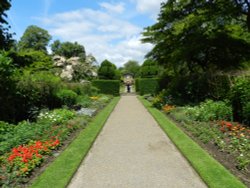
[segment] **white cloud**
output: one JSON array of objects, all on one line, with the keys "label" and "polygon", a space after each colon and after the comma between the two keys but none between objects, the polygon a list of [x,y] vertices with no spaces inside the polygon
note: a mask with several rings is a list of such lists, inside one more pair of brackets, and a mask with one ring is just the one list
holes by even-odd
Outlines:
[{"label": "white cloud", "polygon": [[159,14],[161,5],[162,2],[166,2],[166,0],[130,0],[135,3],[136,3],[136,8],[138,12],[143,13],[150,14],[151,18],[156,19],[158,14]]},{"label": "white cloud", "polygon": [[121,2],[117,4],[107,3],[108,2],[103,2],[99,4],[101,5],[100,6],[107,10],[108,12],[121,14],[122,13],[123,13],[125,9],[124,7],[124,3]]},{"label": "white cloud", "polygon": [[101,3],[100,6],[106,9],[102,10],[97,10],[85,8],[67,12],[55,14],[45,18],[40,18],[44,26],[54,38],[58,38],[64,41],[69,41],[73,42],[76,41],[85,46],[87,53],[92,53],[96,57],[99,62],[101,62],[105,59],[107,59],[119,66],[121,66],[129,60],[134,60],[142,62],[146,53],[153,47],[149,44],[141,44],[140,39],[142,28],[134,24],[130,20],[126,19],[121,16],[114,16],[113,12],[120,13],[124,11],[124,5],[120,3],[116,4]]}]

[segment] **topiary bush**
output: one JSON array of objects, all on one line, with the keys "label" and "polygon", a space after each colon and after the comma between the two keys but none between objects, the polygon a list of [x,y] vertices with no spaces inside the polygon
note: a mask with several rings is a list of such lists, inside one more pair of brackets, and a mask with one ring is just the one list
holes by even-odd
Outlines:
[{"label": "topiary bush", "polygon": [[149,94],[153,94],[153,95],[157,93],[159,90],[159,79],[157,78],[140,78],[142,79],[138,79],[138,86],[140,95]]},{"label": "topiary bush", "polygon": [[99,89],[99,92],[104,94],[108,94],[116,96],[118,96],[120,91],[120,81],[118,80],[95,80],[93,81],[92,82],[93,86],[94,86]]},{"label": "topiary bush", "polygon": [[109,61],[108,60],[104,60],[101,64],[98,70],[98,77],[101,79],[107,79],[111,80],[115,79],[116,75],[116,69],[117,69],[115,65]]},{"label": "topiary bush", "polygon": [[78,94],[74,92],[74,91],[66,89],[61,89],[63,90],[59,90],[56,94],[57,98],[58,98],[62,105],[66,105],[70,107],[71,106],[75,104],[76,104]]}]

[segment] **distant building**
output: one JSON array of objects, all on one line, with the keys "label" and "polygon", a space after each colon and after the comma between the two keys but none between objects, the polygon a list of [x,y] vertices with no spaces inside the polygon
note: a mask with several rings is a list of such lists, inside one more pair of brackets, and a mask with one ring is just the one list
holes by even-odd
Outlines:
[{"label": "distant building", "polygon": [[123,75],[123,81],[125,85],[132,85],[134,83],[134,79],[133,74],[129,73],[127,73]]}]

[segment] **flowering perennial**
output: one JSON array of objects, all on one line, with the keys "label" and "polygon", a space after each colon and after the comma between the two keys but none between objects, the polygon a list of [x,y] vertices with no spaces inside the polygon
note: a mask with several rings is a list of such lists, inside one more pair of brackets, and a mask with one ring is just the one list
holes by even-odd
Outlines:
[{"label": "flowering perennial", "polygon": [[224,133],[228,133],[231,136],[235,136],[239,138],[241,137],[250,139],[250,129],[247,129],[247,128],[243,126],[238,123],[233,123],[226,121],[220,121],[219,124],[220,127],[220,131]]},{"label": "flowering perennial", "polygon": [[12,149],[11,153],[7,155],[6,165],[14,167],[17,171],[17,174],[24,176],[29,174],[30,170],[31,171],[42,162],[43,158],[43,155],[49,154],[53,151],[52,150],[56,148],[60,145],[60,141],[57,139],[51,140],[53,139],[46,141],[36,141],[30,144],[26,145],[21,145]]},{"label": "flowering perennial", "polygon": [[171,111],[175,108],[175,106],[166,104],[166,105],[163,106],[162,109],[164,112],[169,113]]}]

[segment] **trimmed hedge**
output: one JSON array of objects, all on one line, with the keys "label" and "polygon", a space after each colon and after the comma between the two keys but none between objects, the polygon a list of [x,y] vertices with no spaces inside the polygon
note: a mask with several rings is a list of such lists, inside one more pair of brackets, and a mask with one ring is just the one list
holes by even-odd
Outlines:
[{"label": "trimmed hedge", "polygon": [[142,79],[138,79],[137,83],[140,95],[149,94],[156,94],[159,90],[160,86],[159,88],[159,83],[160,79],[158,78],[140,78]]},{"label": "trimmed hedge", "polygon": [[120,88],[120,81],[118,80],[95,80],[93,81],[92,82],[93,86],[97,87],[100,91],[99,91],[100,93],[109,94],[116,96],[119,96]]}]

